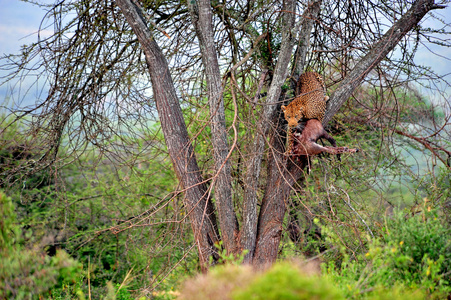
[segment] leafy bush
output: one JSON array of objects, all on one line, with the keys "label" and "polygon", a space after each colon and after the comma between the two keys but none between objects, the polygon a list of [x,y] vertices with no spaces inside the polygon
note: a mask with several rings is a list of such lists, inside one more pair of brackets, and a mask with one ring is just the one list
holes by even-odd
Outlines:
[{"label": "leafy bush", "polygon": [[393,269],[397,278],[409,284],[420,284],[432,289],[436,284],[441,285],[446,282],[449,283],[451,279],[451,227],[438,216],[436,211],[431,210],[426,201],[423,209],[423,213],[406,219],[400,212],[389,222],[384,238],[385,244],[390,248],[393,254],[389,263]]},{"label": "leafy bush", "polygon": [[2,216],[0,223],[0,298],[5,299],[33,299],[46,294],[53,288],[61,286],[66,282],[73,283],[81,276],[81,264],[69,257],[67,253],[63,251],[57,251],[56,255],[51,257],[37,249],[26,249],[21,243],[22,236],[19,228],[15,223],[16,218],[11,200],[0,192],[0,212]]},{"label": "leafy bush", "polygon": [[[345,258],[338,270],[332,260],[328,265],[325,271],[345,292],[347,297],[354,298],[360,298],[364,296],[382,297],[380,292],[386,290],[392,290],[393,295],[389,296],[383,299],[403,299],[419,297],[424,293],[430,297],[439,299],[447,296],[451,291],[450,283],[451,265],[451,242],[449,238],[451,231],[449,224],[441,220],[436,211],[432,210],[426,200],[421,213],[411,217],[401,212],[395,212],[392,218],[387,220],[382,238],[371,240],[368,252],[354,260],[344,254]],[[396,294],[402,295],[397,298]]]}]

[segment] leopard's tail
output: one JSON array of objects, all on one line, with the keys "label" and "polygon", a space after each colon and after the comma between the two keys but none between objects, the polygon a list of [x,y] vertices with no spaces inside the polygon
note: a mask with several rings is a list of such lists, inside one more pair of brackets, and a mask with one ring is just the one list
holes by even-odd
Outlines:
[{"label": "leopard's tail", "polygon": [[292,127],[288,126],[287,131],[287,145],[285,154],[287,155],[291,155],[293,147],[293,135],[294,127]]}]

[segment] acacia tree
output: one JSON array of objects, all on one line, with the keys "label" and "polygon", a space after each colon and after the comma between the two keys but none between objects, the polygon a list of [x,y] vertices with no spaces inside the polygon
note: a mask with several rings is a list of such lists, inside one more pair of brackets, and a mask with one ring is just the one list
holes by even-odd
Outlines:
[{"label": "acacia tree", "polygon": [[[281,2],[263,1],[238,1],[231,3],[200,0],[187,2],[118,0],[114,2],[89,1],[63,2],[49,8],[49,15],[55,16],[55,33],[24,49],[23,56],[3,58],[3,67],[12,69],[8,79],[37,70],[32,64],[39,58],[38,65],[46,70],[48,92],[35,106],[23,108],[14,107],[8,120],[4,121],[5,128],[16,121],[30,115],[35,116],[30,131],[44,143],[37,148],[43,154],[37,159],[8,171],[7,177],[15,172],[32,173],[59,161],[58,151],[65,136],[69,137],[71,147],[68,156],[76,158],[78,151],[88,144],[98,148],[106,155],[120,157],[121,151],[131,151],[127,146],[130,133],[140,135],[133,127],[145,123],[156,110],[169,156],[180,185],[177,193],[183,193],[183,203],[190,222],[202,269],[206,270],[210,262],[217,262],[217,245],[220,240],[227,253],[239,254],[246,249],[245,262],[260,266],[274,262],[278,254],[290,193],[303,177],[307,160],[294,161],[285,156],[285,129],[280,113],[281,104],[288,101],[294,90],[286,82],[294,82],[307,67],[318,70],[338,69],[340,77],[326,78],[333,89],[324,121],[325,126],[374,68],[384,68],[380,64],[413,29],[420,35],[419,23],[429,11],[445,7],[430,0],[417,0],[407,5],[403,0],[382,7],[370,1],[324,3],[320,0],[314,0],[307,3],[291,0]],[[193,144],[209,131],[212,147],[213,173],[204,175]],[[205,125],[192,137],[186,125],[186,109],[196,110],[206,98],[209,114]],[[245,162],[237,164],[243,174],[233,178],[234,163],[241,158]],[[62,23],[63,16],[73,9],[77,17],[66,23]],[[436,145],[436,155],[440,157],[446,150]],[[412,52],[410,47],[402,47],[403,56]],[[385,25],[379,19],[379,14],[385,14]],[[113,137],[122,142],[111,144]],[[431,145],[426,139],[421,139],[424,145]],[[395,64],[396,60],[387,60],[389,64]],[[232,117],[227,119],[227,107]],[[151,81],[151,92],[146,84]],[[127,134],[120,134],[127,127]],[[245,123],[246,116],[252,120]]]}]

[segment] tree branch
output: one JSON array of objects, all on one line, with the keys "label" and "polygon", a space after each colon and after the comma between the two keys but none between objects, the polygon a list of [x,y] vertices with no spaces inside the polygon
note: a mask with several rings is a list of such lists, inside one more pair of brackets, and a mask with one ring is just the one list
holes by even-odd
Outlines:
[{"label": "tree branch", "polygon": [[238,249],[236,242],[238,233],[237,223],[232,201],[232,191],[230,163],[228,159],[229,149],[227,141],[227,130],[225,120],[225,115],[221,79],[214,39],[212,19],[212,14],[210,1],[206,0],[200,0],[198,1],[188,1],[189,10],[200,46],[207,84],[209,108],[213,151],[215,164],[215,170],[218,176],[214,179],[215,193],[221,230],[225,248],[229,252],[236,253]]},{"label": "tree branch", "polygon": [[425,14],[431,10],[444,8],[444,6],[435,4],[433,0],[418,0],[413,3],[411,8],[392,26],[361,60],[356,65],[348,75],[339,85],[330,98],[323,124],[327,124],[337,112],[343,104],[351,95],[356,88],[370,71],[385,58],[385,57],[411,29],[415,27]]},{"label": "tree branch", "polygon": [[307,8],[304,12],[302,16],[301,30],[300,30],[297,49],[296,50],[294,61],[292,68],[292,78],[295,87],[299,76],[303,73],[304,69],[307,52],[309,48],[310,44],[310,38],[314,22],[317,18],[319,14],[322,0],[314,0],[308,4]]}]

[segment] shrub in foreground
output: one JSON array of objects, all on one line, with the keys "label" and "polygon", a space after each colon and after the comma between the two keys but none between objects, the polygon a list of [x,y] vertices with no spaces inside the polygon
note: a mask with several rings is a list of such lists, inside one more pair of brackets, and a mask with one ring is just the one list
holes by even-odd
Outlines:
[{"label": "shrub in foreground", "polygon": [[214,268],[206,275],[200,275],[185,282],[184,286],[181,291],[180,299],[234,299],[238,300],[245,299],[329,299],[344,299],[340,291],[336,288],[325,278],[320,277],[316,275],[307,275],[298,264],[290,262],[278,263],[265,272],[257,272],[250,267],[246,266],[227,265]]},{"label": "shrub in foreground", "polygon": [[433,210],[425,200],[424,206],[421,213],[414,216],[401,212],[396,212],[393,216],[386,220],[386,226],[380,239],[370,239],[368,252],[364,255],[358,256],[355,260],[343,253],[345,258],[339,268],[332,260],[325,269],[326,276],[332,279],[341,287],[347,298],[353,298],[357,299],[369,297],[375,297],[379,299],[422,299],[426,297],[433,299],[444,299],[451,294],[450,278],[451,274],[451,226],[442,220],[437,211]]},{"label": "shrub in foreground", "polygon": [[58,251],[55,256],[51,257],[37,249],[26,249],[21,241],[23,236],[20,229],[16,223],[16,218],[11,200],[0,192],[0,214],[3,218],[0,222],[0,299],[29,299],[48,298],[50,289],[62,286],[65,282],[74,283],[81,275],[82,265],[73,259],[64,251]]}]

